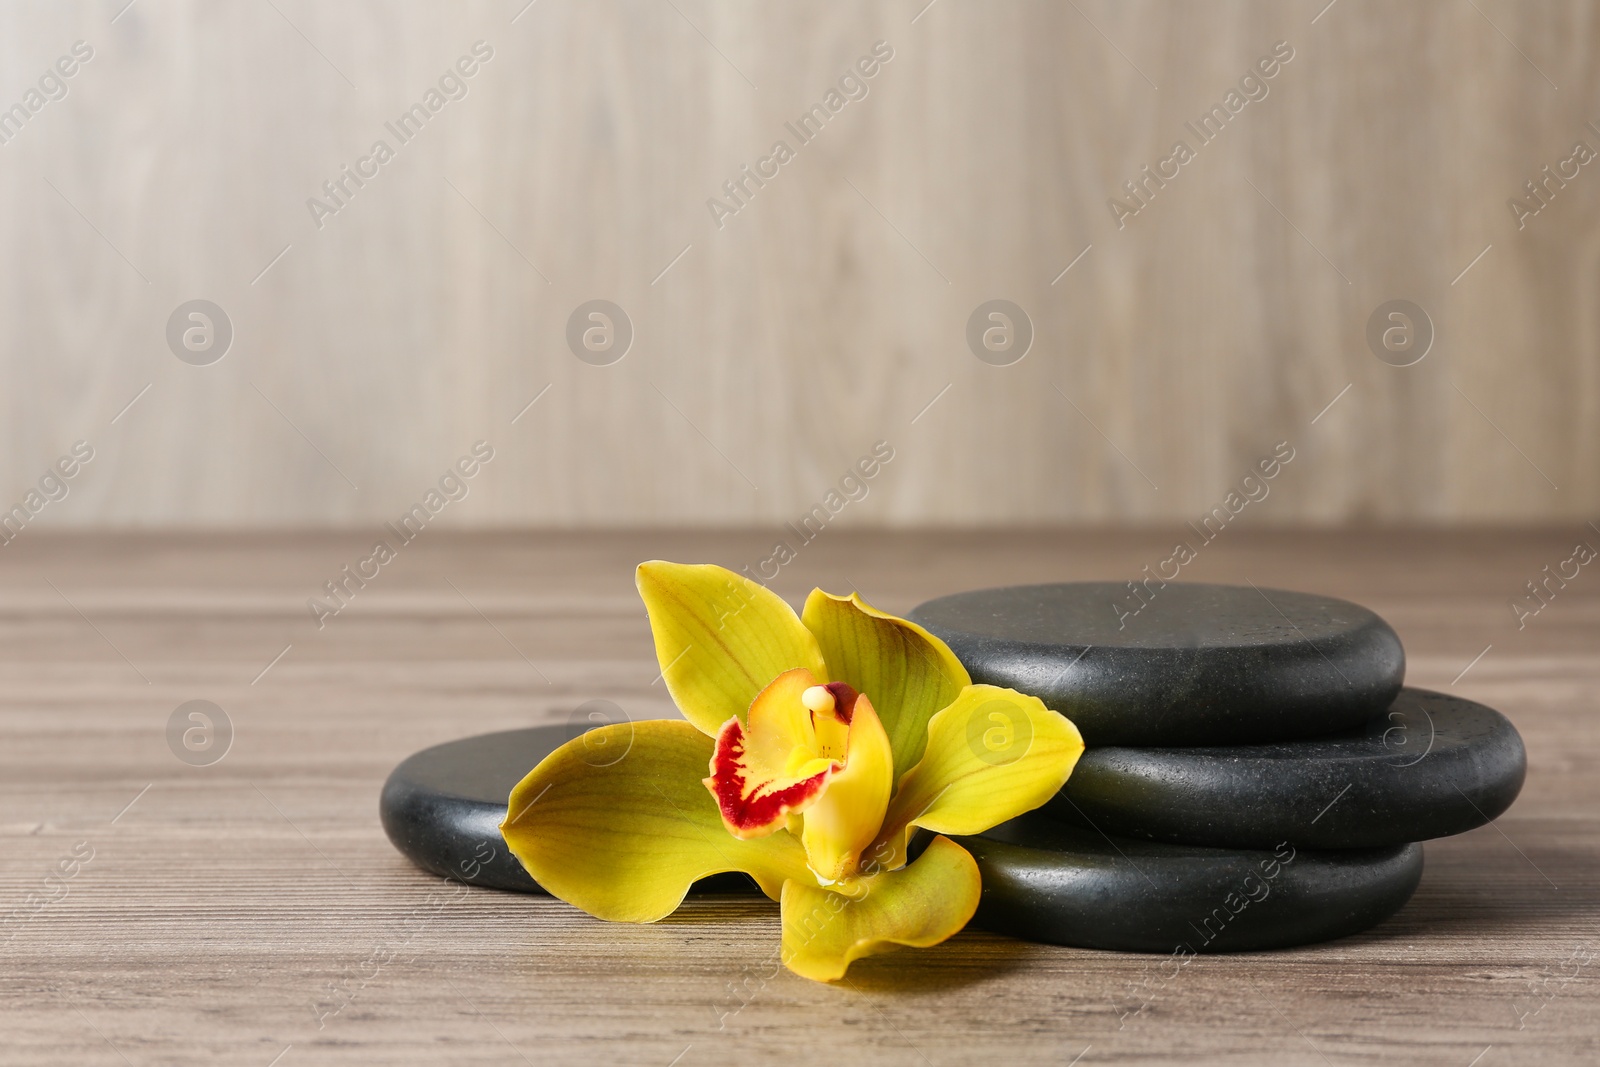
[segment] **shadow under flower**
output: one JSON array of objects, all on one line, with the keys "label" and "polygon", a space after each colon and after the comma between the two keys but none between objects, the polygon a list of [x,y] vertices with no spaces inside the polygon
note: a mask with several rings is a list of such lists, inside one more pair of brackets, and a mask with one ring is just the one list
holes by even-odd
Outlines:
[{"label": "shadow under flower", "polygon": [[896,950],[856,961],[836,986],[864,993],[935,993],[975,986],[1021,969],[1040,953],[1050,951],[1048,947],[981,931],[967,930],[938,945],[929,948]]},{"label": "shadow under flower", "polygon": [[710,927],[714,924],[725,923],[748,925],[755,922],[770,923],[776,937],[779,929],[779,910],[777,904],[755,890],[750,892],[700,893],[689,895],[673,913],[657,921],[654,925],[667,926],[685,925]]},{"label": "shadow under flower", "polygon": [[[837,988],[865,992],[940,992],[979,984],[1025,967],[1039,953],[1053,950],[1049,947],[969,928],[947,941],[929,948],[893,950],[854,961],[845,978],[831,985]],[[770,927],[775,959],[781,934],[777,904],[758,894],[727,893],[691,895],[678,910],[655,925],[696,928],[696,934],[715,936],[718,929],[739,928],[738,938],[742,944],[753,925]]]}]

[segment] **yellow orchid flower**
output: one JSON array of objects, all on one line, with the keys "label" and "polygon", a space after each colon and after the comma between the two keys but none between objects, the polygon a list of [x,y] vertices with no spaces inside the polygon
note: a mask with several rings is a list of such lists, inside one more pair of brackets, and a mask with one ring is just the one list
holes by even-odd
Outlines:
[{"label": "yellow orchid flower", "polygon": [[[651,561],[636,570],[666,686],[686,720],[656,720],[603,726],[551,753],[513,789],[501,831],[512,852],[544,889],[599,919],[651,923],[674,912],[695,880],[720,872],[743,871],[781,906],[783,962],[796,974],[825,982],[841,978],[853,960],[898,946],[930,947],[959,932],[977,909],[981,885],[976,861],[949,837],[937,836],[908,863],[912,831],[972,835],[1041,805],[1063,786],[1084,747],[1074,724],[1036,699],[1009,689],[975,684],[947,645],[918,625],[871,608],[854,593],[845,598],[813,590],[800,617],[774,592],[722,567]],[[593,751],[626,754],[596,762]]]}]

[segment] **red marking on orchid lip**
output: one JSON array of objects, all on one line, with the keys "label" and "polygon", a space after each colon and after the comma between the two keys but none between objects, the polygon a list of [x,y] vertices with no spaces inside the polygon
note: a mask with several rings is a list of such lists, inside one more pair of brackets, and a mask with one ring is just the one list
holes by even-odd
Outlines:
[{"label": "red marking on orchid lip", "polygon": [[835,716],[839,721],[848,726],[852,720],[855,702],[859,694],[855,689],[846,683],[840,682],[829,682],[823,686],[834,696],[835,708]]},{"label": "red marking on orchid lip", "polygon": [[731,719],[718,733],[712,764],[711,784],[723,818],[729,827],[736,832],[752,833],[778,825],[787,814],[820,794],[838,765],[783,788],[764,792],[762,783],[751,784],[745,776],[742,765],[745,745],[744,728],[737,719]]}]

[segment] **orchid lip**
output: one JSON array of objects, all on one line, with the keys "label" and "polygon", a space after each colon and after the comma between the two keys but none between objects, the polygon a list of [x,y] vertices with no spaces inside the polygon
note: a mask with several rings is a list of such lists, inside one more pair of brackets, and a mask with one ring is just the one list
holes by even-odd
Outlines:
[{"label": "orchid lip", "polygon": [[845,768],[847,727],[840,716],[855,705],[855,691],[817,684],[816,676],[806,668],[796,668],[781,673],[756,696],[743,719],[731,718],[719,729],[705,784],[716,799],[726,827],[737,838],[761,837],[775,832],[820,799],[833,777]]}]

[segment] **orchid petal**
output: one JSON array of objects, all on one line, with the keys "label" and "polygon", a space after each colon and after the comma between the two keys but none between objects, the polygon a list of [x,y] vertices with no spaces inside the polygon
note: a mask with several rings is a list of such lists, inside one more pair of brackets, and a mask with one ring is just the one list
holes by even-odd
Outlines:
[{"label": "orchid petal", "polygon": [[809,595],[801,618],[807,628],[815,635],[831,679],[847,683],[872,699],[892,745],[896,778],[918,762],[922,755],[931,717],[951,703],[971,680],[966,670],[944,642],[916,624],[874,609],[854,593],[845,598],[817,590]]},{"label": "orchid petal", "polygon": [[685,565],[653,560],[637,567],[636,583],[648,611],[658,661],[668,690],[685,717],[705,734],[714,736],[729,718],[742,717],[757,694],[784,670],[803,666],[819,677],[826,677],[823,657],[816,640],[781,597],[731,570],[712,565]]},{"label": "orchid petal", "polygon": [[883,838],[902,854],[907,831],[913,826],[958,835],[976,834],[1041,805],[1061,790],[1085,747],[1074,724],[1033,697],[990,685],[972,685],[929,721],[926,749],[920,762],[901,778],[884,824]]},{"label": "orchid petal", "polygon": [[[513,853],[542,888],[596,917],[613,921],[652,922],[676,910],[693,881],[718,872],[742,871],[752,876],[768,896],[778,899],[785,880],[798,879],[814,884],[800,841],[785,832],[749,842],[733,838],[725,830],[715,802],[699,783],[712,754],[713,742],[689,723],[677,720],[650,720],[600,727],[559,748],[532,770],[512,791],[501,831]],[[604,765],[596,761],[595,752],[606,752]]]},{"label": "orchid petal", "polygon": [[863,693],[856,696],[848,723],[847,749],[843,768],[833,774],[819,799],[804,811],[802,840],[810,867],[822,880],[838,881],[854,871],[863,851],[876,839],[887,809],[893,782],[893,750],[873,705]]},{"label": "orchid petal", "polygon": [[860,896],[853,898],[795,880],[784,884],[781,900],[783,962],[795,973],[821,982],[841,979],[853,960],[901,946],[925,947],[940,943],[963,928],[977,909],[982,883],[975,860],[963,848],[943,836],[934,838],[927,850],[911,865],[870,878]]}]

